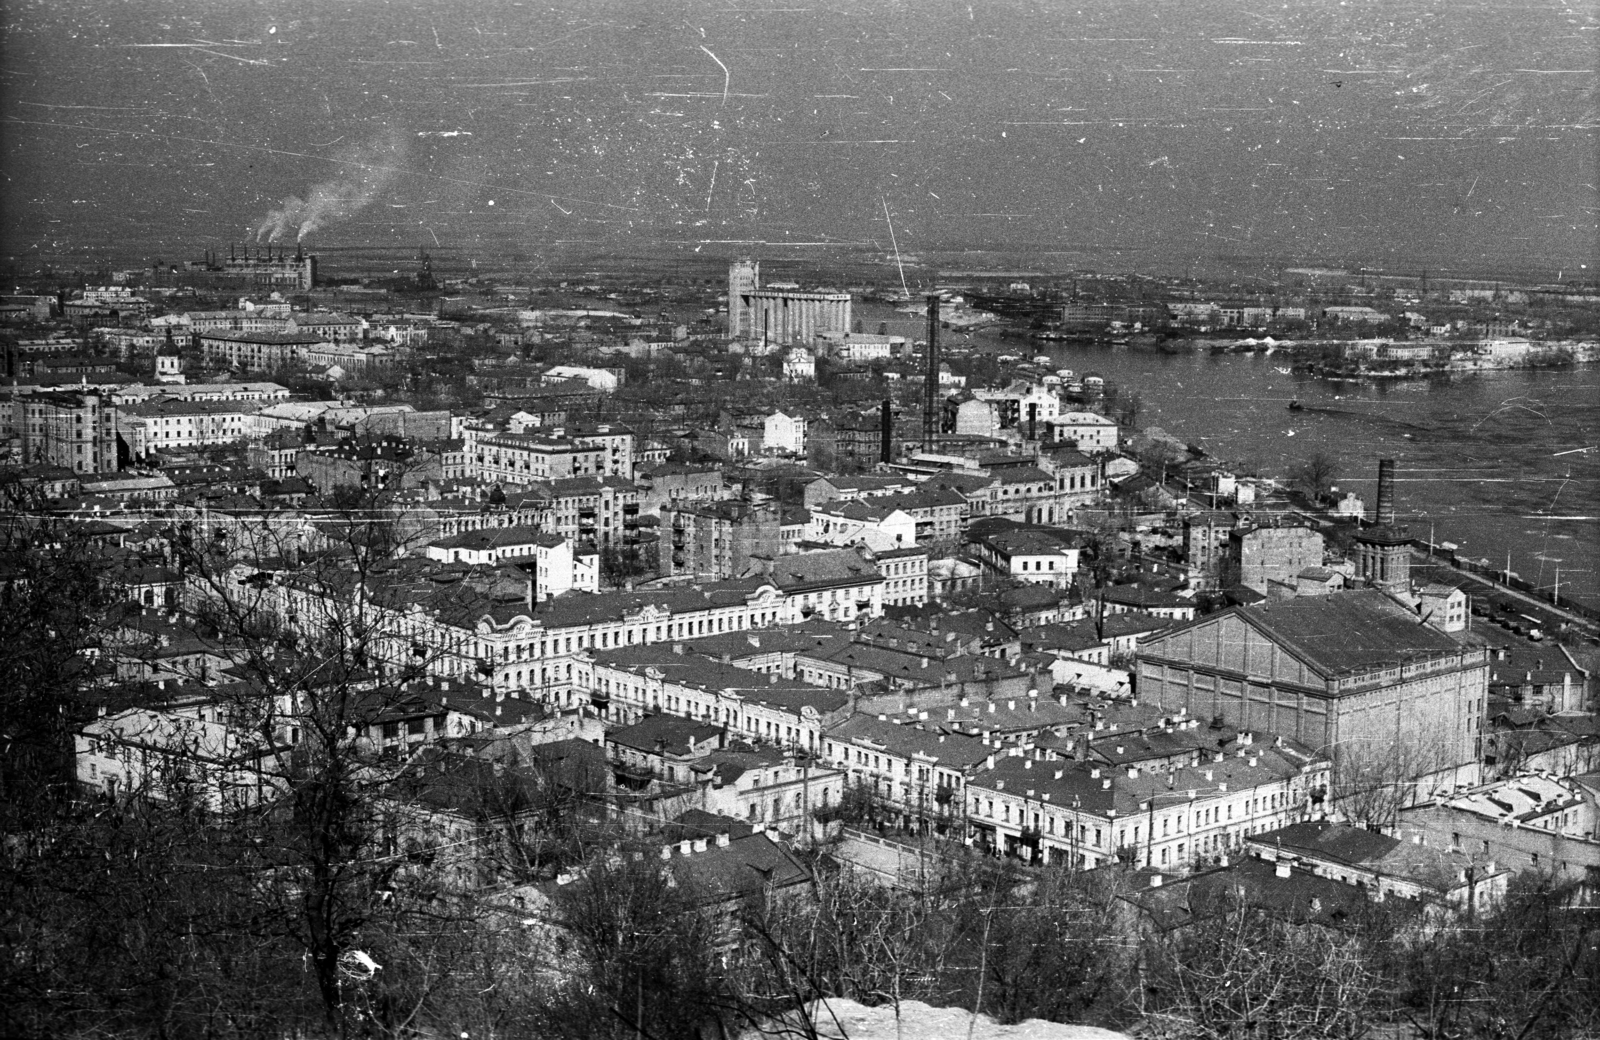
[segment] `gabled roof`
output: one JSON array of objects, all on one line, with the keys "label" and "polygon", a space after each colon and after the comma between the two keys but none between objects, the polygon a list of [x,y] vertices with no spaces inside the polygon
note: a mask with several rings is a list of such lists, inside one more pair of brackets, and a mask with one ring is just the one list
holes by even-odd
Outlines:
[{"label": "gabled roof", "polygon": [[762,832],[731,840],[727,845],[710,844],[705,850],[686,857],[676,854],[665,865],[678,883],[708,904],[724,903],[760,895],[768,889],[781,889],[806,885],[811,881],[811,873],[785,848]]},{"label": "gabled roof", "polygon": [[1232,612],[1325,675],[1361,671],[1423,657],[1460,653],[1463,647],[1447,635],[1426,624],[1378,590],[1359,590],[1235,608]]}]

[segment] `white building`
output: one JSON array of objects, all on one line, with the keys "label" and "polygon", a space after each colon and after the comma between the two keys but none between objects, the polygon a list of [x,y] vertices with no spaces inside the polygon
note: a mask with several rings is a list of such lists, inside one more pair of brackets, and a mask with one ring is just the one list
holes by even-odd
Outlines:
[{"label": "white building", "polygon": [[212,809],[239,808],[260,803],[282,784],[277,768],[281,750],[230,729],[222,720],[222,710],[214,705],[198,704],[181,710],[164,711],[136,708],[92,721],[75,738],[77,780],[81,786],[114,797],[134,794],[166,801],[181,788],[190,790]]},{"label": "white building", "polygon": [[979,846],[1014,853],[1031,862],[1055,862],[1091,868],[1119,859],[1136,866],[1181,870],[1239,849],[1249,835],[1317,817],[1321,805],[1312,799],[1328,786],[1329,763],[1288,745],[1273,747],[1246,745],[1229,757],[1218,752],[1196,764],[1154,770],[1030,756],[1016,748],[991,760],[990,769],[969,780],[965,793],[969,825]]},{"label": "white building", "polygon": [[1118,443],[1119,427],[1114,421],[1097,413],[1077,411],[1060,414],[1045,422],[1051,432],[1051,439],[1060,442],[1073,442],[1079,451],[1092,452],[1115,449]]},{"label": "white building", "polygon": [[181,449],[239,442],[252,435],[255,428],[255,417],[262,403],[258,401],[189,401],[168,399],[139,405],[127,405],[118,410],[118,429],[134,455],[141,456],[158,449]]},{"label": "white building", "polygon": [[785,353],[783,363],[783,380],[793,382],[814,382],[816,377],[815,360],[812,354],[802,347],[793,347]]},{"label": "white building", "polygon": [[543,535],[534,544],[535,587],[538,599],[547,600],[570,591],[595,593],[599,592],[599,557],[593,549],[577,549],[570,540],[557,535]]},{"label": "white building", "polygon": [[1431,583],[1416,590],[1418,612],[1420,617],[1435,628],[1445,632],[1459,632],[1467,629],[1469,605],[1468,595],[1460,588],[1440,583]]},{"label": "white building", "polygon": [[581,366],[557,365],[545,372],[543,378],[547,382],[557,382],[574,379],[582,379],[595,389],[604,392],[614,392],[620,384],[617,375],[609,370]]},{"label": "white building", "polygon": [[928,598],[928,580],[929,560],[927,550],[922,548],[904,548],[875,553],[875,561],[884,578],[884,602],[886,606],[924,606]]},{"label": "white building", "polygon": [[791,417],[780,411],[767,416],[764,421],[762,448],[768,451],[778,451],[794,455],[805,456],[807,448],[807,420],[803,417]]},{"label": "white building", "polygon": [[867,362],[886,359],[906,352],[907,340],[904,336],[881,335],[851,332],[837,332],[827,331],[817,333],[816,340],[819,352],[826,352],[842,361],[853,362]]},{"label": "white building", "polygon": [[857,501],[838,501],[813,507],[806,529],[806,540],[818,543],[839,546],[863,545],[876,552],[916,547],[916,519],[898,507],[881,505],[869,500]]}]

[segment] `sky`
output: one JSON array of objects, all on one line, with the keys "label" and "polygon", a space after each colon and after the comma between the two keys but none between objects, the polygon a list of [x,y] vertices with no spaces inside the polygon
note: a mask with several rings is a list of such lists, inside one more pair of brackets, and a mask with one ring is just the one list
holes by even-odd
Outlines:
[{"label": "sky", "polygon": [[987,2],[754,0],[617,2],[178,0],[4,0],[0,55],[0,246],[7,258],[186,258],[233,241],[443,247],[510,254],[655,246],[723,253],[855,244],[870,252],[919,251],[984,250],[1061,257],[1080,265],[1154,270],[1223,256],[1444,271],[1504,264],[1548,279],[1592,273],[1597,251],[1596,80],[1600,7],[1539,0]]}]

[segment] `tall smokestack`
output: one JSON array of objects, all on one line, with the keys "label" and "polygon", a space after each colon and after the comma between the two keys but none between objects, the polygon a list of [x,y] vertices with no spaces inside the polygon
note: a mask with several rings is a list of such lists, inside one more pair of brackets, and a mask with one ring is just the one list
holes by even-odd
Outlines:
[{"label": "tall smokestack", "polygon": [[932,450],[939,432],[939,349],[938,345],[940,300],[936,293],[927,296],[927,366],[925,388],[923,444],[925,450]]},{"label": "tall smokestack", "polygon": [[891,399],[885,398],[881,404],[880,421],[881,440],[880,447],[880,461],[885,464],[890,463],[892,458],[892,406]]},{"label": "tall smokestack", "polygon": [[1393,526],[1395,522],[1394,483],[1395,460],[1382,458],[1379,462],[1378,485],[1375,520],[1379,526]]}]

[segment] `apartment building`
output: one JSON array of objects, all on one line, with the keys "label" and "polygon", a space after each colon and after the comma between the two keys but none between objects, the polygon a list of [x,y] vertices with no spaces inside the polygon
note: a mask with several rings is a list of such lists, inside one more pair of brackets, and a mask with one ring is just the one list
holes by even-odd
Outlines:
[{"label": "apartment building", "polygon": [[1321,816],[1331,776],[1327,760],[1286,745],[1281,747],[1239,748],[1234,756],[1214,755],[1210,761],[1167,769],[1118,768],[1049,757],[1045,752],[1010,749],[966,784],[966,813],[974,844],[1036,863],[1060,862],[1088,869],[1119,859],[1130,865],[1181,871],[1239,849],[1247,836]]}]

